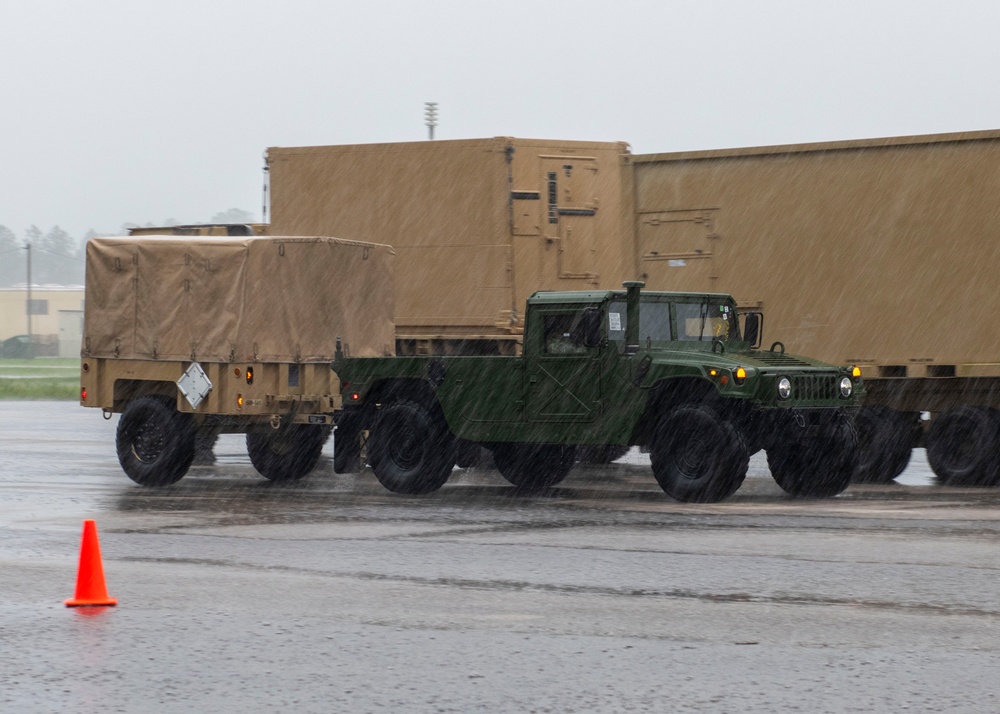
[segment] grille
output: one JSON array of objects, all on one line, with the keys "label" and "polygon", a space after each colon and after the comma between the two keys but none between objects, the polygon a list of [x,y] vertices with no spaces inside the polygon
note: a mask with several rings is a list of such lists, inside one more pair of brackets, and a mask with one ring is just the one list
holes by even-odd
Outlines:
[{"label": "grille", "polygon": [[811,375],[809,376],[795,376],[791,377],[792,389],[792,400],[801,401],[833,400],[837,398],[838,390],[837,379],[835,375]]}]

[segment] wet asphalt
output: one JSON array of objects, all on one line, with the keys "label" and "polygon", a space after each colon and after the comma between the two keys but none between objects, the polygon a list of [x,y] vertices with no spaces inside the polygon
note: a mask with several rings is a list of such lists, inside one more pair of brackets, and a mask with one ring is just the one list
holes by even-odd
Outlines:
[{"label": "wet asphalt", "polygon": [[[749,478],[733,498],[717,505],[673,503],[654,483],[645,457],[635,452],[609,467],[578,466],[562,484],[544,496],[519,496],[495,471],[457,470],[443,490],[425,497],[400,497],[384,491],[370,474],[334,475],[331,443],[317,471],[299,483],[277,485],[256,476],[239,436],[222,436],[213,465],[196,467],[176,486],[152,491],[131,483],[114,458],[114,420],[70,402],[0,402],[0,711],[23,712],[636,712],[746,712],[1000,712],[995,675],[1000,659],[1000,490],[942,488],[934,482],[920,450],[897,484],[853,487],[834,500],[791,500],[772,482],[761,454],[753,458]],[[83,519],[97,520],[108,593],[120,603],[115,608],[69,609],[62,602],[74,594]]]}]

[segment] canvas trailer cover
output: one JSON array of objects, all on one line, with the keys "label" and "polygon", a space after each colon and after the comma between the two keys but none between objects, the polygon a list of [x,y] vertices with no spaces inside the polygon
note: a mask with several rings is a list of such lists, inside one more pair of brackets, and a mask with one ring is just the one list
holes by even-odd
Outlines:
[{"label": "canvas trailer cover", "polygon": [[333,360],[338,336],[346,353],[353,356],[386,356],[394,353],[392,247],[328,237],[179,238],[174,235],[92,239],[86,250],[86,304],[82,353],[84,357],[142,360],[171,360],[213,362],[323,362]]}]

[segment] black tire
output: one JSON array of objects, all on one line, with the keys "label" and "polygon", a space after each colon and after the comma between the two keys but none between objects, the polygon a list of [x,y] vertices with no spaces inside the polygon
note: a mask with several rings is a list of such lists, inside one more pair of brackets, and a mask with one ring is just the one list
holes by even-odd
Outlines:
[{"label": "black tire", "polygon": [[477,443],[459,439],[457,445],[457,449],[456,466],[465,469],[478,467],[483,461],[483,448]]},{"label": "black tire", "polygon": [[531,492],[543,491],[559,483],[566,478],[576,461],[576,448],[570,445],[535,444],[517,443],[502,443],[496,445],[492,450],[495,466],[506,480],[522,491]]},{"label": "black tire", "polygon": [[200,429],[196,432],[195,445],[195,452],[193,465],[202,466],[214,465],[216,459],[214,452],[214,448],[218,440],[219,433],[213,429]]},{"label": "black tire", "polygon": [[629,449],[628,445],[608,444],[609,445],[583,446],[577,447],[577,460],[582,463],[598,465],[609,464],[625,455]]},{"label": "black tire", "polygon": [[882,484],[891,482],[903,472],[909,463],[915,442],[917,423],[917,414],[900,412],[884,407],[861,407],[855,418],[855,425],[858,436],[858,457],[852,480],[856,483]]},{"label": "black tire", "polygon": [[1000,479],[1000,459],[998,455],[998,424],[995,412],[987,409],[961,406],[950,410],[939,416],[932,422],[927,438],[927,456],[931,467],[941,483],[956,486],[994,486]]},{"label": "black tire", "polygon": [[745,478],[749,464],[749,454],[743,434],[730,422],[723,419],[711,408],[699,405],[676,407],[663,416],[657,425],[650,448],[651,461],[654,475],[661,488],[674,499],[683,502],[709,503],[721,501],[736,492]]},{"label": "black tire", "polygon": [[440,413],[414,401],[403,399],[383,406],[367,442],[368,460],[377,479],[387,490],[404,494],[427,494],[440,488],[447,481],[456,462],[457,448],[456,441]]},{"label": "black tire", "polygon": [[248,432],[246,436],[247,449],[252,463],[258,472],[267,479],[276,482],[285,482],[301,479],[314,469],[319,459],[326,436],[322,427],[305,425],[289,425],[281,429],[276,430]]},{"label": "black tire", "polygon": [[843,413],[839,412],[820,428],[817,435],[798,438],[791,436],[777,437],[777,443],[767,450],[767,460],[773,478],[784,491],[796,497],[829,498],[841,493],[850,485],[858,457],[858,436],[853,422]]},{"label": "black tire", "polygon": [[349,474],[358,473],[361,469],[361,433],[360,422],[354,419],[349,419],[338,425],[334,433],[334,472],[340,474]]},{"label": "black tire", "polygon": [[177,411],[172,401],[165,397],[142,397],[132,402],[127,406],[118,423],[116,434],[116,445],[119,461],[126,474],[135,482],[144,486],[166,486],[177,482],[186,474],[194,458],[196,430],[190,416]]}]

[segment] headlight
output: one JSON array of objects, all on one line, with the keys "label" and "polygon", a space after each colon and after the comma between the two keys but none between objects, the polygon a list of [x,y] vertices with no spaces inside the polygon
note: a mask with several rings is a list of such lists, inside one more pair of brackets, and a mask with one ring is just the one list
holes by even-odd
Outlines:
[{"label": "headlight", "polygon": [[786,376],[779,379],[777,387],[779,399],[788,399],[791,395],[792,390],[790,381]]},{"label": "headlight", "polygon": [[853,389],[852,379],[846,376],[840,380],[840,392],[842,397],[847,398],[851,396]]}]

